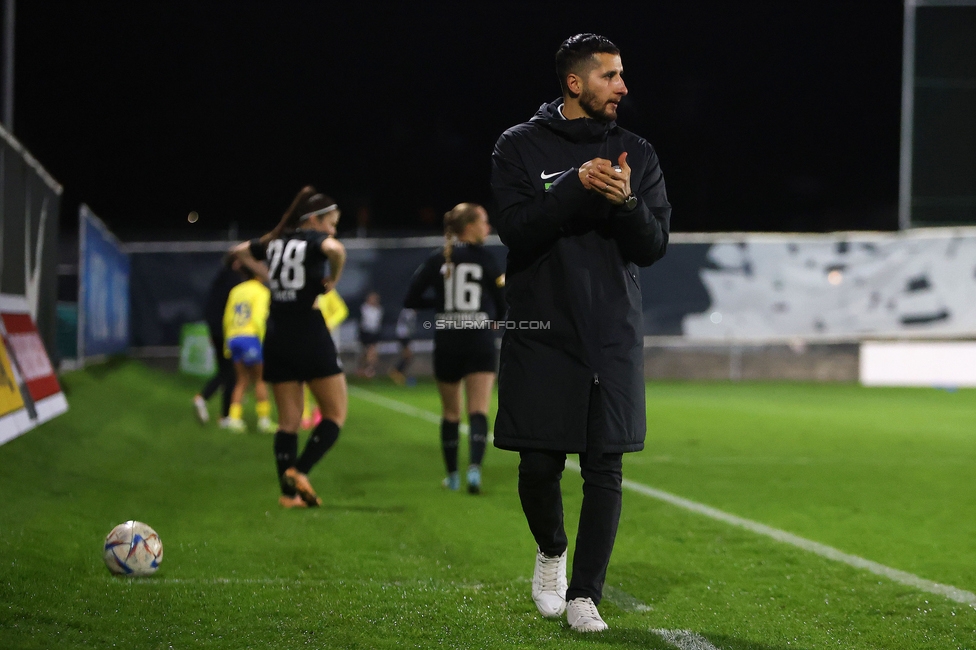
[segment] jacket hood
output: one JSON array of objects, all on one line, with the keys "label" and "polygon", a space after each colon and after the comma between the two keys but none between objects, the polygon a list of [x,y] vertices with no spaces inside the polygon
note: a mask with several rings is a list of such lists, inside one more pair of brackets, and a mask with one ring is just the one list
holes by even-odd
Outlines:
[{"label": "jacket hood", "polygon": [[529,121],[538,123],[558,134],[574,142],[586,142],[601,141],[613,130],[617,128],[616,122],[612,121],[607,123],[589,118],[583,118],[570,120],[566,119],[558,112],[564,101],[561,97],[553,101],[542,105]]}]

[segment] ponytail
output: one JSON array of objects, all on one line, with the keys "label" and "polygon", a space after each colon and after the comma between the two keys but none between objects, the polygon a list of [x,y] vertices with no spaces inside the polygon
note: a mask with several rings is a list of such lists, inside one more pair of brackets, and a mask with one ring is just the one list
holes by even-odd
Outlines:
[{"label": "ponytail", "polygon": [[451,257],[454,241],[457,237],[453,233],[445,231],[445,243],[443,252],[445,260],[445,278],[451,278]]},{"label": "ponytail", "polygon": [[454,245],[464,231],[467,225],[476,221],[480,215],[479,210],[483,209],[480,205],[473,203],[460,203],[453,208],[444,215],[444,229],[445,243],[443,252],[445,260],[445,277],[450,279],[451,269],[451,256]]},{"label": "ponytail", "polygon": [[265,246],[274,239],[278,238],[286,228],[293,227],[295,219],[295,214],[299,204],[304,202],[307,198],[315,194],[317,190],[312,186],[309,185],[302,188],[295,197],[275,228],[260,238],[260,243]]}]

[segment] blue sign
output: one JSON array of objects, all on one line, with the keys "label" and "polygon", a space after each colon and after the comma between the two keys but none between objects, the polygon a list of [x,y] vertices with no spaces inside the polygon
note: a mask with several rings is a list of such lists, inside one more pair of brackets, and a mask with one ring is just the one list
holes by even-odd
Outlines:
[{"label": "blue sign", "polygon": [[121,249],[120,243],[101,221],[83,204],[79,211],[79,274],[78,355],[80,359],[97,356],[124,353],[129,348],[130,336],[129,320],[130,308],[129,282],[130,278],[130,259]]}]

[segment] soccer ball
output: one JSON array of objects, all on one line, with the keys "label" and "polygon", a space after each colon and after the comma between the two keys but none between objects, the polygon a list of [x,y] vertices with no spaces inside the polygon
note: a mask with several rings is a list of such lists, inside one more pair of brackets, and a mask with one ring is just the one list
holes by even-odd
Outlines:
[{"label": "soccer ball", "polygon": [[103,559],[110,572],[114,574],[132,576],[148,576],[156,571],[163,557],[163,545],[157,533],[149,526],[141,522],[132,520],[116,526],[105,539]]}]

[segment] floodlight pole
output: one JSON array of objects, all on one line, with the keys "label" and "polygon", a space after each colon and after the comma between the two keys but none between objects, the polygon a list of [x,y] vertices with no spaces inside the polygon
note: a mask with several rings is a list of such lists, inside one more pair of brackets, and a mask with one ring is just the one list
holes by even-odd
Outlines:
[{"label": "floodlight pole", "polygon": [[3,47],[3,90],[2,94],[3,112],[3,123],[8,133],[13,134],[14,96],[14,55],[15,49],[14,45],[15,29],[15,0],[4,0],[4,24]]},{"label": "floodlight pole", "polygon": [[904,6],[903,47],[903,68],[901,114],[900,170],[899,177],[899,230],[908,230],[911,226],[912,180],[912,164],[915,76],[915,24],[916,0],[905,0]]},{"label": "floodlight pole", "polygon": [[918,7],[976,7],[976,0],[904,0],[903,67],[901,114],[901,125],[899,199],[898,213],[900,231],[912,228],[912,193],[914,120],[916,28],[916,15]]}]

